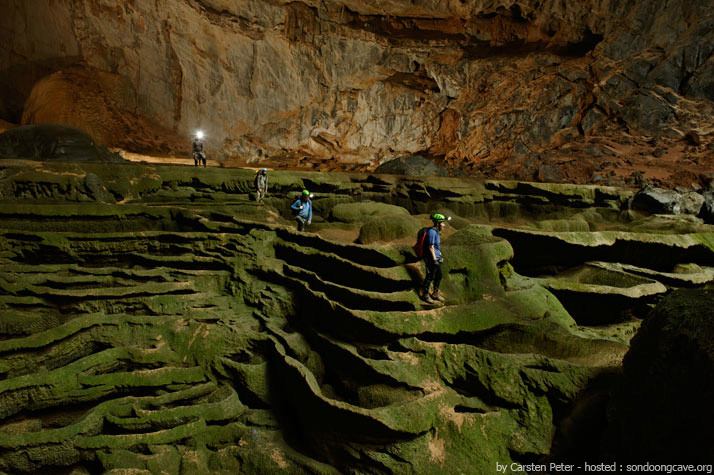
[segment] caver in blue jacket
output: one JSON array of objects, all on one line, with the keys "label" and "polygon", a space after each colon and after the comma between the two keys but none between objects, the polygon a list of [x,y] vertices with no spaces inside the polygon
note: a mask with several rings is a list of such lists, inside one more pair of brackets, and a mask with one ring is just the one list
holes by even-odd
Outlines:
[{"label": "caver in blue jacket", "polygon": [[311,199],[312,195],[307,190],[303,190],[301,197],[291,205],[291,209],[297,212],[296,219],[298,223],[298,230],[303,232],[306,224],[311,224],[312,218],[312,203]]}]

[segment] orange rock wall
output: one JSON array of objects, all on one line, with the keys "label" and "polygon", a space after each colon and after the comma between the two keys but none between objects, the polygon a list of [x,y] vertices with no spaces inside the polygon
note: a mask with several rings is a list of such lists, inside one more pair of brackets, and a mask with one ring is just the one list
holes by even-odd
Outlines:
[{"label": "orange rock wall", "polygon": [[302,157],[372,166],[391,158],[413,154],[435,157],[449,167],[473,172],[482,163],[525,166],[516,158],[560,150],[594,135],[617,136],[626,133],[677,139],[692,129],[705,138],[712,128],[714,17],[708,1],[530,0],[526,1],[448,0],[344,0],[291,2],[280,0],[164,0],[111,2],[94,0],[3,0],[8,15],[0,15],[0,119],[25,123],[59,122],[83,127],[105,144],[149,153],[186,151],[193,130],[204,129],[212,156],[248,161],[288,160]]}]

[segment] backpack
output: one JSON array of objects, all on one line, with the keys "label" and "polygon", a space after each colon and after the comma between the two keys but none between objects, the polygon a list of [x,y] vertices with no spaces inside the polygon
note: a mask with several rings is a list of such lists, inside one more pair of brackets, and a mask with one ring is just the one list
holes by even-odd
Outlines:
[{"label": "backpack", "polygon": [[260,171],[257,171],[254,178],[254,188],[257,189],[258,187],[258,178]]},{"label": "backpack", "polygon": [[424,255],[424,251],[426,240],[427,232],[429,229],[428,227],[424,227],[419,230],[417,234],[417,238],[416,242],[413,247],[414,252],[417,257],[421,259]]}]

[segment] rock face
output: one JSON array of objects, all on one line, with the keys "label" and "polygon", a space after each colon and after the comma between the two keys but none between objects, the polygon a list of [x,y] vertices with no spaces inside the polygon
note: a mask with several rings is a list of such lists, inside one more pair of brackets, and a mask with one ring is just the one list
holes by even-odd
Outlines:
[{"label": "rock face", "polygon": [[435,164],[431,161],[421,156],[413,156],[411,157],[398,158],[385,163],[379,166],[375,169],[375,173],[379,173],[394,174],[412,176],[447,176],[449,171]]},{"label": "rock face", "polygon": [[[703,148],[709,143],[714,75],[712,13],[708,0],[640,1],[589,0],[584,2],[496,1],[475,0],[436,2],[426,0],[381,2],[349,0],[291,2],[252,0],[160,0],[112,5],[88,0],[70,2],[6,0],[0,26],[0,119],[25,123],[56,122],[83,127],[108,145],[169,151],[186,151],[191,132],[200,127],[208,134],[207,146],[217,156],[252,161],[306,157],[368,166],[393,158],[422,154],[438,158],[451,168],[507,171],[505,159],[544,150],[556,151],[556,156],[541,155],[560,167],[560,174],[548,173],[546,180],[568,181],[581,165],[564,165],[567,147],[596,135],[618,135],[625,131],[675,139],[692,130]],[[90,128],[99,119],[104,131]],[[89,78],[82,84],[73,78]]]},{"label": "rock face", "polygon": [[686,459],[694,463],[712,463],[714,459],[714,439],[711,432],[714,416],[710,403],[714,393],[714,355],[711,342],[714,337],[714,322],[712,310],[714,303],[714,290],[683,290],[668,295],[644,322],[639,332],[633,340],[631,349],[625,358],[622,386],[613,398],[609,415],[610,430],[605,444],[611,456],[622,462],[678,463]]},{"label": "rock face", "polygon": [[125,162],[118,154],[112,153],[103,146],[97,146],[92,138],[87,133],[70,127],[55,125],[29,125],[10,129],[0,134],[0,158],[25,158],[43,160],[101,162]]},{"label": "rock face", "polygon": [[184,143],[185,139],[165,126],[146,118],[138,108],[136,96],[130,82],[118,73],[110,73],[87,67],[71,66],[56,72],[40,80],[35,86],[26,102],[23,112],[22,122],[28,124],[62,124],[85,130],[101,144],[109,145],[141,153],[167,153],[178,147],[187,147]]}]

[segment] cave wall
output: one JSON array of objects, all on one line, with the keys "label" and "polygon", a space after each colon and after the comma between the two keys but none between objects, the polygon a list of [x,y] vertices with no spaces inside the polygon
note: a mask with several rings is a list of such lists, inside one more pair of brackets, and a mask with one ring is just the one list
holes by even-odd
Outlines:
[{"label": "cave wall", "polygon": [[197,128],[207,131],[209,148],[221,156],[255,160],[272,157],[305,155],[374,164],[391,158],[418,153],[443,158],[448,165],[525,153],[593,134],[622,131],[676,137],[696,128],[705,133],[711,128],[714,17],[706,0],[648,1],[593,0],[580,2],[544,1],[431,0],[353,1],[164,0],[113,2],[103,1],[1,0],[0,27],[0,119],[25,123],[59,122],[84,128],[105,144],[146,151],[185,151],[187,137]]}]

